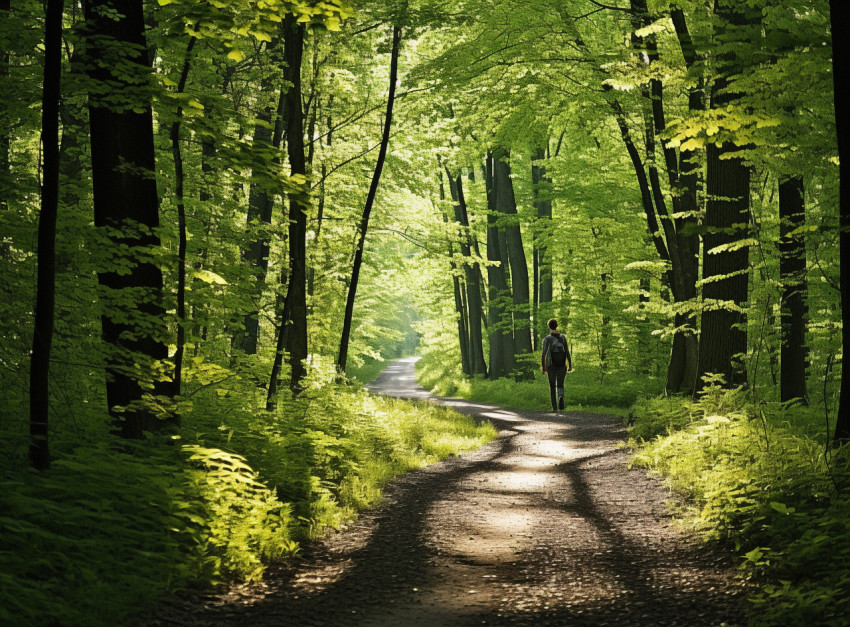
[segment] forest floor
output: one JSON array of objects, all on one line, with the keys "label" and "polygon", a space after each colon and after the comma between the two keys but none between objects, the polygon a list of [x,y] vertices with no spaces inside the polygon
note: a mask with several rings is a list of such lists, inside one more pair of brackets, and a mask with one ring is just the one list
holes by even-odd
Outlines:
[{"label": "forest floor", "polygon": [[736,625],[744,623],[747,588],[737,579],[733,556],[705,546],[673,524],[669,510],[670,493],[660,481],[628,467],[629,453],[621,445],[625,436],[622,418],[588,413],[517,412],[459,400],[433,397],[415,383],[413,358],[393,362],[372,385],[373,392],[409,398],[430,399],[477,418],[491,420],[500,430],[500,437],[479,450],[408,474],[387,487],[382,503],[339,532],[304,547],[297,561],[268,572],[263,584],[230,589],[227,593],[171,604],[141,625],[362,626],[561,625]]}]

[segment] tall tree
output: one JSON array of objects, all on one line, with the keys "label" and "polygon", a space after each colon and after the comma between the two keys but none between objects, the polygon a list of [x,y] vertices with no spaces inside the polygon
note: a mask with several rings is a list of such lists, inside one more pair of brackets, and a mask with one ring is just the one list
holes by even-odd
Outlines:
[{"label": "tall tree", "polygon": [[89,94],[90,135],[95,223],[112,242],[114,255],[124,249],[123,267],[113,264],[97,273],[103,299],[102,329],[107,348],[107,401],[111,414],[119,423],[115,429],[124,437],[141,438],[145,431],[157,431],[164,425],[148,404],[142,402],[146,392],[168,396],[172,388],[157,372],[167,355],[165,313],[162,303],[162,271],[150,258],[150,250],[161,245],[155,231],[159,224],[159,200],[156,186],[152,115],[149,91],[149,69],[143,3],[139,0],[92,0],[85,4],[87,70],[93,81]]},{"label": "tall tree", "polygon": [[[187,324],[186,307],[186,267],[187,235],[185,203],[184,192],[185,180],[182,148],[180,144],[180,135],[183,113],[182,106],[178,105],[176,117],[171,126],[170,135],[171,146],[175,172],[175,196],[178,218],[178,254],[177,317],[177,335],[174,359],[173,395],[181,395],[183,365],[183,358],[185,346],[185,333]],[[191,37],[186,48],[183,65],[177,87],[177,94],[183,94],[191,66],[191,57],[196,41],[196,37]]]},{"label": "tall tree", "polygon": [[493,379],[502,378],[511,374],[515,366],[515,352],[510,313],[507,311],[511,297],[506,274],[506,253],[502,250],[503,238],[500,233],[498,212],[496,207],[494,183],[495,156],[489,152],[486,159],[485,176],[488,209],[487,220],[487,250],[488,296],[489,366],[489,377]]},{"label": "tall tree", "polygon": [[401,38],[401,26],[393,25],[389,83],[389,89],[382,138],[370,188],[367,195],[359,227],[357,245],[356,245],[346,304],[337,363],[337,368],[341,374],[345,372],[347,362],[352,321],[357,288],[363,257],[365,243],[370,217],[388,148],[392,123],[398,73],[398,62]]},{"label": "tall tree", "polygon": [[[842,347],[845,355],[850,354],[850,127],[847,122],[850,117],[850,98],[846,90],[847,81],[850,76],[850,46],[840,43],[843,39],[838,35],[850,21],[850,4],[842,0],[830,0],[830,20],[832,33],[833,69],[835,115],[840,165],[840,189],[839,196],[840,232],[839,236],[840,284],[843,326],[842,331]],[[850,368],[845,363],[842,368],[839,406],[833,442],[838,445],[850,442]]]},{"label": "tall tree", "polygon": [[[287,293],[289,320],[291,327],[288,331],[286,349],[288,353],[291,376],[290,388],[297,393],[306,374],[306,360],[308,355],[306,285],[306,248],[307,214],[309,207],[309,198],[304,190],[296,190],[290,194],[288,243],[290,272]],[[291,176],[301,176],[306,183],[307,171],[304,140],[304,116],[302,104],[301,77],[305,27],[297,22],[295,16],[288,16],[285,20],[284,45],[285,79],[290,85],[286,95],[285,109],[287,145]]]},{"label": "tall tree", "polygon": [[[697,389],[702,388],[702,377],[710,373],[722,374],[729,385],[746,384],[746,369],[741,361],[747,351],[747,314],[749,254],[745,241],[748,231],[750,204],[750,169],[729,141],[721,145],[712,142],[707,148],[707,197],[703,241],[703,311],[701,322]],[[753,18],[752,9],[729,1],[718,2],[714,7],[718,20],[718,38],[727,42],[732,38],[738,41],[751,41]],[[729,77],[741,69],[735,52],[727,52],[720,56],[720,73],[712,87],[711,108],[717,110],[733,106],[741,96],[729,90]]]},{"label": "tall tree", "polygon": [[[513,324],[514,350],[517,355],[530,354],[532,350],[530,319],[529,277],[527,260],[523,244],[510,166],[510,149],[498,148],[493,152],[493,192],[495,209],[498,213],[503,214],[506,250],[501,252],[503,257],[507,254],[510,269],[513,303]],[[531,368],[526,368],[528,374]]]},{"label": "tall tree", "polygon": [[806,377],[807,355],[805,337],[808,306],[807,301],[806,263],[805,242],[798,228],[805,225],[805,191],[803,178],[799,176],[786,177],[779,185],[780,251],[780,281],[782,285],[781,314],[781,348],[780,399],[785,402],[798,398],[807,403]]},{"label": "tall tree", "polygon": [[[269,193],[267,183],[262,180],[263,174],[253,173],[249,192],[247,222],[248,228],[253,234],[252,240],[242,252],[242,258],[255,274],[256,284],[252,297],[258,307],[245,314],[243,321],[244,329],[234,337],[234,346],[249,355],[256,354],[259,340],[259,306],[266,280],[269,260],[269,238],[266,231],[271,223],[274,206],[274,195]],[[287,91],[292,88],[285,85],[280,88],[278,96],[277,112],[275,116],[270,105],[263,108],[254,127],[253,145],[260,147],[267,155],[270,148],[273,163],[279,163],[279,155],[285,124],[284,115],[285,107],[288,102]],[[261,84],[261,93],[266,94],[271,90],[271,80],[267,78]],[[284,73],[291,72],[286,66]],[[275,42],[269,47],[276,47]]]},{"label": "tall tree", "polygon": [[59,189],[59,107],[60,95],[63,0],[48,0],[45,19],[45,56],[42,107],[42,148],[43,156],[41,202],[38,236],[38,266],[33,343],[30,370],[30,460],[35,468],[44,470],[49,464],[48,421],[49,395],[48,376],[53,332],[55,299],[55,244]]},{"label": "tall tree", "polygon": [[449,181],[450,192],[454,203],[454,215],[461,232],[460,243],[461,253],[466,260],[464,267],[465,283],[466,287],[467,319],[469,346],[470,375],[487,375],[486,362],[484,356],[482,337],[482,326],[483,310],[481,294],[481,274],[478,260],[472,258],[472,248],[471,244],[473,235],[470,231],[469,221],[463,185],[463,177],[460,173],[454,179],[450,172],[446,170]]}]

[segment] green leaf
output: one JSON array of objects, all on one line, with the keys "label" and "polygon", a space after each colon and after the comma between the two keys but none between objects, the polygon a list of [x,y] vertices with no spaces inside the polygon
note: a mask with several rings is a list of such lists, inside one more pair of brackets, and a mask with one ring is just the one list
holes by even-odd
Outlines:
[{"label": "green leaf", "polygon": [[193,270],[192,275],[193,277],[210,284],[224,285],[228,285],[228,282],[221,276],[213,272],[206,270]]},{"label": "green leaf", "polygon": [[245,59],[245,54],[241,50],[237,49],[233,49],[227,54],[227,58],[228,58],[237,62],[240,62]]}]

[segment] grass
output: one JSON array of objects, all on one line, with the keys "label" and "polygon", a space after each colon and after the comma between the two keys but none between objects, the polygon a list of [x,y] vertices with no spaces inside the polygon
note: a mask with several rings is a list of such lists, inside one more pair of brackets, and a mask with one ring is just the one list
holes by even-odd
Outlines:
[{"label": "grass", "polygon": [[634,463],[660,474],[687,500],[684,521],[699,532],[706,540],[725,543],[739,552],[743,576],[757,584],[759,590],[751,599],[750,625],[845,625],[850,611],[850,466],[846,450],[838,453],[825,447],[823,415],[812,409],[774,405],[753,406],[744,392],[724,390],[714,384],[698,402],[682,399],[647,399],[634,406],[633,444],[636,448]]},{"label": "grass", "polygon": [[365,358],[360,365],[350,365],[347,369],[347,376],[351,379],[365,385],[375,380],[378,376],[387,366],[390,362],[383,360],[377,360]]},{"label": "grass", "polygon": [[100,434],[95,439],[60,453],[49,470],[40,474],[26,467],[5,469],[0,484],[0,623],[12,625],[114,625],[155,604],[163,593],[260,579],[267,565],[296,553],[299,541],[328,532],[377,502],[386,483],[404,472],[477,448],[496,437],[496,430],[488,423],[478,423],[447,408],[371,396],[361,389],[314,381],[297,401],[283,399],[275,414],[256,410],[262,400],[251,382],[231,382],[230,394],[214,388],[199,388],[178,439],[153,439],[135,443]]}]

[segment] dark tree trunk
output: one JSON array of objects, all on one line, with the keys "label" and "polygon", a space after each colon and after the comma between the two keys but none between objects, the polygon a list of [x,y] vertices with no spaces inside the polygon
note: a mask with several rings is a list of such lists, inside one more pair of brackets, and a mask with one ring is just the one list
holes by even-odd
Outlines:
[{"label": "dark tree trunk", "polygon": [[[463,286],[459,276],[460,268],[455,256],[454,247],[450,236],[447,240],[447,253],[450,264],[453,283],[453,293],[457,318],[458,336],[461,358],[462,372],[466,375],[471,375],[471,369],[469,351],[469,336],[466,305],[463,293]],[[446,201],[444,175],[440,170],[439,175],[439,196],[441,201]],[[443,213],[444,222],[448,225],[450,220],[447,214]],[[451,187],[453,184],[450,173],[448,176]],[[453,188],[451,194],[454,200],[456,194]],[[463,250],[463,243],[460,248]]]},{"label": "dark tree trunk", "polygon": [[107,348],[107,401],[110,412],[117,422],[116,431],[125,437],[142,438],[144,431],[159,431],[165,423],[141,402],[147,388],[157,395],[169,395],[171,383],[156,381],[156,366],[167,358],[165,313],[162,303],[162,273],[157,265],[149,261],[137,262],[144,248],[158,247],[160,243],[154,231],[159,225],[159,200],[156,188],[152,115],[150,101],[137,86],[147,84],[150,71],[147,58],[143,4],[140,0],[92,0],[86,3],[87,36],[86,47],[93,87],[89,95],[89,109],[95,226],[115,229],[107,232],[116,248],[127,246],[132,266],[121,271],[100,271],[98,277],[105,299],[102,320],[103,335]]},{"label": "dark tree trunk", "polygon": [[[728,386],[746,385],[747,321],[746,308],[748,295],[749,250],[745,245],[733,250],[716,251],[718,247],[730,245],[747,237],[749,217],[750,170],[739,157],[729,156],[736,151],[728,142],[721,146],[710,144],[707,149],[707,198],[703,242],[703,312],[701,322],[697,391],[703,387],[702,377],[711,373],[722,374]],[[722,74],[715,82],[712,92],[712,108],[724,107],[738,99],[740,95],[724,91],[728,85],[727,77],[737,70],[734,55],[725,54],[720,57]],[[714,8],[721,22],[720,35],[729,35],[733,28],[752,24],[751,16],[738,11],[747,11],[745,6],[719,2]]]},{"label": "dark tree trunk", "polygon": [[[833,70],[835,109],[840,167],[840,253],[840,285],[843,323],[842,336],[843,355],[850,355],[850,129],[847,124],[850,117],[850,98],[847,94],[846,85],[850,75],[850,47],[840,43],[844,38],[838,36],[850,21],[850,4],[842,0],[830,0],[833,61]],[[845,359],[842,369],[839,406],[835,430],[834,441],[836,445],[844,444],[850,442],[850,368],[847,363],[850,359]]]},{"label": "dark tree trunk", "polygon": [[545,166],[540,162],[548,157],[545,148],[538,148],[534,157],[536,164],[532,165],[532,178],[534,193],[534,204],[537,211],[537,226],[534,239],[534,263],[535,267],[534,276],[534,290],[536,295],[534,299],[534,327],[535,351],[537,347],[537,341],[542,330],[543,319],[555,313],[549,306],[553,299],[553,283],[552,264],[547,251],[546,235],[542,235],[540,231],[546,231],[551,227],[552,215],[552,202],[551,197],[552,181],[547,175]]},{"label": "dark tree trunk", "polygon": [[[252,294],[256,308],[248,312],[243,319],[244,328],[234,338],[234,347],[249,355],[256,354],[259,340],[259,308],[262,298],[268,270],[269,238],[266,230],[271,223],[274,207],[274,197],[268,192],[267,185],[261,181],[255,180],[250,184],[247,218],[247,226],[249,230],[258,230],[254,238],[242,252],[242,258],[254,273],[256,283]],[[273,128],[270,128],[273,115],[270,105],[263,109],[258,116],[259,123],[254,126],[253,144],[265,149],[271,147],[274,164],[278,163],[284,128],[287,122],[284,118],[288,103],[286,87],[282,87],[279,92],[277,108]],[[263,81],[263,93],[270,91],[270,81]],[[283,72],[291,72],[288,67]]]},{"label": "dark tree trunk", "polygon": [[494,159],[492,155],[487,155],[486,178],[488,208],[487,231],[487,258],[490,263],[487,267],[489,288],[488,299],[489,363],[489,378],[496,379],[508,376],[514,370],[514,346],[511,317],[505,310],[511,300],[505,269],[504,254],[501,249],[501,240],[498,225],[499,215],[495,206],[494,179]]},{"label": "dark tree trunk", "polygon": [[467,208],[463,188],[463,178],[460,174],[454,179],[447,170],[451,195],[454,202],[454,213],[456,222],[460,225],[461,231],[460,245],[462,254],[467,261],[464,265],[464,271],[466,287],[467,321],[469,340],[469,347],[470,375],[487,375],[486,362],[484,356],[482,336],[482,315],[483,309],[481,295],[481,280],[479,264],[471,260],[472,250],[471,243],[473,236],[470,232]]},{"label": "dark tree trunk", "polygon": [[354,256],[351,278],[347,298],[338,358],[337,363],[337,368],[340,373],[345,374],[353,314],[357,288],[362,261],[370,215],[377,191],[389,143],[395,97],[398,72],[398,61],[401,37],[401,28],[395,24],[393,28],[389,91],[382,138],[370,188],[366,200],[359,228],[359,236]]},{"label": "dark tree trunk", "polygon": [[[0,211],[8,210],[9,179],[10,175],[10,125],[6,119],[0,116]],[[8,85],[10,73],[10,57],[9,50],[4,47],[0,52],[0,87]],[[11,0],[0,0],[0,20],[9,23],[11,10]],[[3,253],[6,247],[0,243],[0,257]]]},{"label": "dark tree trunk", "polygon": [[[649,180],[653,198],[663,232],[671,266],[667,279],[675,302],[682,303],[697,298],[696,282],[698,277],[698,240],[695,233],[697,202],[696,195],[697,169],[694,152],[682,151],[681,157],[689,163],[680,165],[675,150],[662,141],[662,152],[669,186],[672,191],[671,200],[674,217],[668,214],[656,162],[656,136],[666,130],[663,82],[656,77],[649,80],[648,94],[651,112],[646,121],[647,160],[649,167]],[[698,342],[695,334],[696,320],[692,314],[676,313],[674,319],[675,330],[667,374],[665,389],[668,394],[682,391],[693,392],[698,361]],[[693,69],[696,59],[684,17],[676,15],[674,19],[689,71]],[[655,35],[650,33],[645,39],[632,35],[636,50],[645,51],[644,60],[650,65],[658,61],[659,57]],[[648,12],[646,0],[631,0],[632,24],[636,30],[651,24],[654,18]],[[703,109],[702,98],[693,98],[696,88],[692,88],[689,108],[694,111]],[[697,86],[701,90],[701,79]]]},{"label": "dark tree trunk", "polygon": [[[295,393],[299,392],[306,373],[306,362],[308,355],[306,287],[306,247],[307,213],[309,206],[309,199],[305,189],[290,193],[288,242],[290,273],[287,293],[290,327],[287,331],[286,350],[289,358],[290,372],[290,388]],[[305,30],[303,25],[295,23],[294,17],[290,16],[285,19],[284,60],[286,64],[284,78],[290,85],[285,98],[287,146],[291,175],[307,176],[304,137],[304,116],[302,106],[301,70]]]},{"label": "dark tree trunk", "polygon": [[53,334],[55,295],[55,242],[59,187],[59,103],[60,95],[63,0],[47,0],[45,21],[45,56],[42,107],[42,144],[43,158],[41,200],[38,233],[38,262],[33,343],[30,368],[30,461],[35,468],[41,470],[49,466],[48,414],[49,404],[49,365]]},{"label": "dark tree trunk", "polygon": [[[170,135],[172,154],[175,171],[175,196],[178,218],[178,255],[177,318],[177,335],[174,361],[173,394],[178,396],[181,392],[182,382],[182,367],[185,344],[186,316],[186,261],[187,239],[186,220],[184,196],[184,174],[182,153],[180,143],[180,132],[183,111],[181,106],[177,108],[177,118],[172,125]],[[183,94],[190,69],[192,51],[196,41],[195,37],[191,37],[185,52],[184,62],[177,88],[177,93]]]},{"label": "dark tree trunk", "polygon": [[[505,149],[498,149],[494,154],[494,177],[493,186],[495,207],[498,212],[507,216],[504,228],[512,287],[513,305],[513,324],[514,346],[516,354],[528,354],[532,353],[528,265],[523,244],[509,162],[510,152]],[[531,363],[524,369],[527,376],[531,374]]]},{"label": "dark tree trunk", "polygon": [[806,320],[808,311],[807,300],[806,260],[805,244],[802,234],[792,232],[805,224],[805,199],[803,178],[799,176],[783,180],[779,185],[780,245],[780,279],[783,289],[781,305],[781,358],[780,391],[782,403],[797,398],[808,404],[806,385],[807,353],[805,340]]}]

